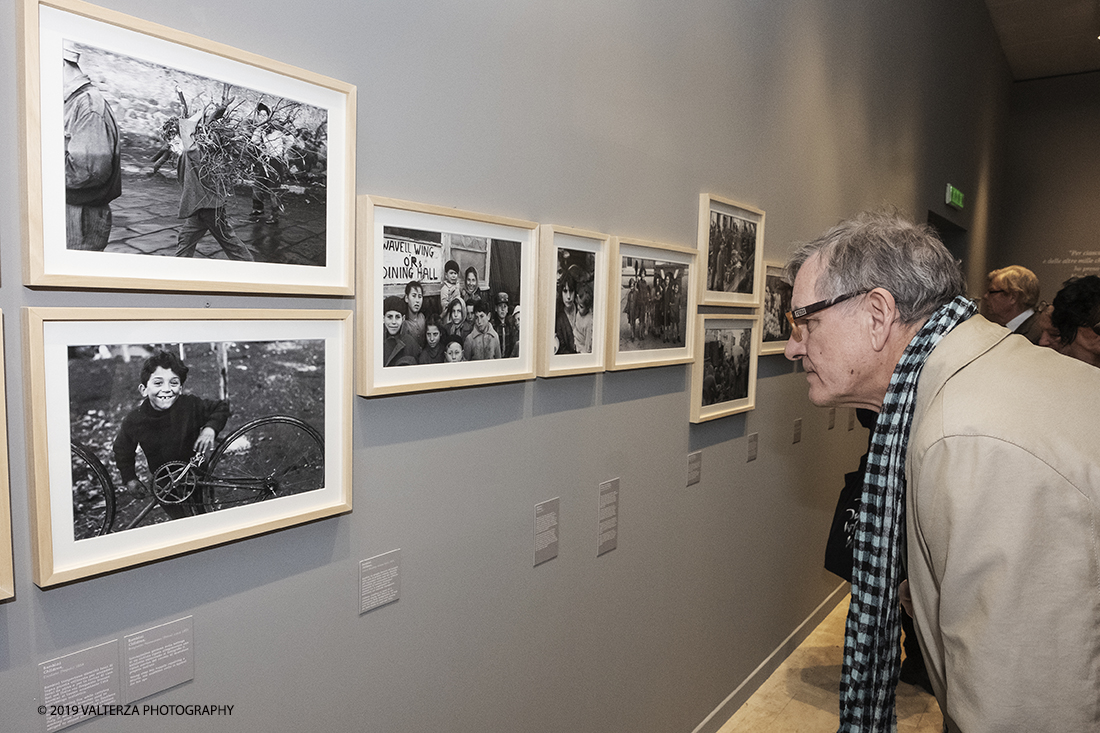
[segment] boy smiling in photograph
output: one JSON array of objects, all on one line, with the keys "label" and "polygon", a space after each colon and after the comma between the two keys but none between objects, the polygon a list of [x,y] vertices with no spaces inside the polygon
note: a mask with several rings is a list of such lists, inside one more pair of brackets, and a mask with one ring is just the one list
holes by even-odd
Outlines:
[{"label": "boy smiling in photograph", "polygon": [[[186,463],[197,452],[209,453],[214,447],[216,435],[223,429],[230,415],[230,406],[227,400],[207,400],[181,391],[190,370],[176,354],[166,351],[157,351],[143,363],[139,391],[144,400],[124,418],[113,444],[114,459],[123,483],[128,491],[137,492],[143,487],[136,474],[136,450],[140,446],[152,474],[165,463],[176,461]],[[173,520],[203,511],[199,497],[193,496],[179,504],[161,504],[165,511]]]}]

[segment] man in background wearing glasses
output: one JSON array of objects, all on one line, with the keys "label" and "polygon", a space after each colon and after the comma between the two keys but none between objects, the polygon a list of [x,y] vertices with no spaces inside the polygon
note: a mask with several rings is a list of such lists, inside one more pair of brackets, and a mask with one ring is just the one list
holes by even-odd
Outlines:
[{"label": "man in background wearing glasses", "polygon": [[821,406],[867,407],[879,413],[872,438],[854,547],[852,598],[848,616],[840,696],[841,731],[888,731],[895,722],[894,693],[898,676],[899,599],[912,609],[931,681],[949,732],[1100,730],[1100,465],[1100,372],[1046,349],[1037,349],[975,313],[959,266],[928,227],[915,225],[893,214],[870,213],[845,222],[795,250],[787,267],[793,290],[787,358],[803,363],[812,403]]}]

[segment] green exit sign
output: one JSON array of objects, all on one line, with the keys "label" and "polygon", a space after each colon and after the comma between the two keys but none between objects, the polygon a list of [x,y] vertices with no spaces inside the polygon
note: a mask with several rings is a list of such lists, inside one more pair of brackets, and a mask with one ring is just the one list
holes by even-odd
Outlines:
[{"label": "green exit sign", "polygon": [[947,184],[945,198],[945,203],[954,208],[961,210],[964,206],[964,195],[962,191],[950,184]]}]

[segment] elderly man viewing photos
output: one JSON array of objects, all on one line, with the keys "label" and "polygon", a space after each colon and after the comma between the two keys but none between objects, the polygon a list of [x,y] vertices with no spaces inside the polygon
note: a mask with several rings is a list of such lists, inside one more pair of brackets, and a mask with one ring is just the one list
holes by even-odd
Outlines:
[{"label": "elderly man viewing photos", "polygon": [[852,597],[848,615],[840,697],[841,731],[891,731],[896,724],[894,708],[899,659],[899,601],[909,599],[932,685],[949,731],[967,733],[1100,732],[1100,370],[1034,345],[979,315],[967,297],[961,269],[931,230],[890,213],[868,213],[844,222],[794,251],[787,269],[793,285],[792,335],[785,355],[802,363],[814,405],[864,407],[877,411],[855,540]]}]

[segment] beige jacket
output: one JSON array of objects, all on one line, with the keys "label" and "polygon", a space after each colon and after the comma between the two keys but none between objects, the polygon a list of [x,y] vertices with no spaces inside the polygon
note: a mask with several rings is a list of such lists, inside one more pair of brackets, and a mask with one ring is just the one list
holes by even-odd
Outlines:
[{"label": "beige jacket", "polygon": [[1082,733],[1100,730],[1100,370],[1036,346],[977,315],[948,334],[930,355],[920,378],[907,464],[908,566],[918,631],[932,683],[949,729],[966,733]]}]

